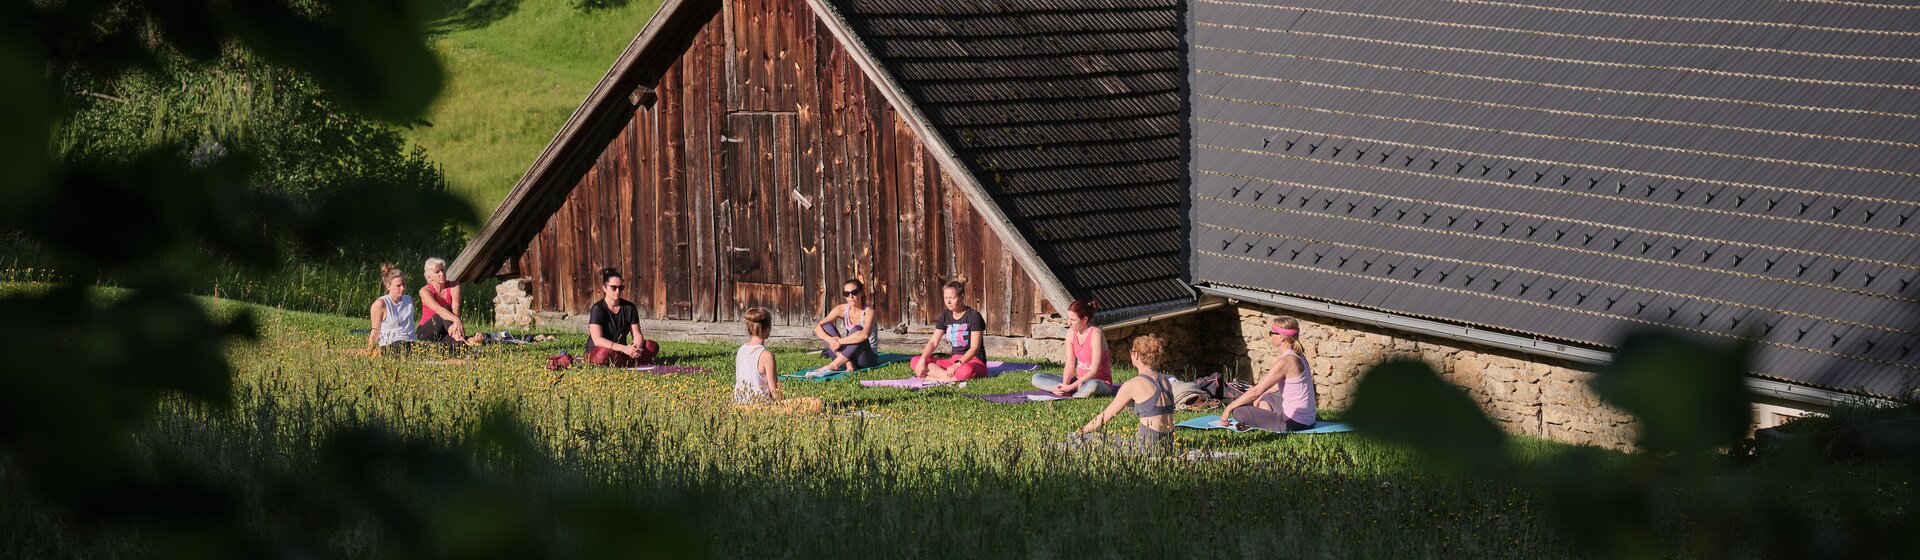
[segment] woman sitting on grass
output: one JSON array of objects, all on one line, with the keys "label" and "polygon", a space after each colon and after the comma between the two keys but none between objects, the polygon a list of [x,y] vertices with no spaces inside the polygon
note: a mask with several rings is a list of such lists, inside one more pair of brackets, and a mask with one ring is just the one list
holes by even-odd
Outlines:
[{"label": "woman sitting on grass", "polygon": [[1115,392],[1112,384],[1110,351],[1102,330],[1090,323],[1098,304],[1090,300],[1077,300],[1067,308],[1067,318],[1069,323],[1067,351],[1063,360],[1063,375],[1035,374],[1031,383],[1037,388],[1063,397],[1070,395],[1076,398],[1111,395]]},{"label": "woman sitting on grass", "polygon": [[[652,364],[659,348],[656,342],[644,338],[638,324],[638,312],[633,303],[620,297],[625,287],[623,276],[615,268],[605,268],[601,270],[603,299],[594,303],[589,310],[588,332],[590,339],[586,357],[590,363],[624,368]],[[627,344],[630,335],[634,344]]]},{"label": "woman sitting on grass", "polygon": [[[872,337],[874,332],[871,328],[874,311],[866,302],[864,296],[864,284],[856,279],[849,279],[843,285],[842,297],[846,300],[844,305],[835,307],[816,324],[815,335],[826,343],[827,348],[822,352],[823,356],[832,358],[832,362],[813,373],[820,374],[841,370],[848,371],[870,368],[879,365],[879,357],[874,347]],[[845,319],[846,327],[842,329],[835,321]]]},{"label": "woman sitting on grass", "polygon": [[1158,335],[1148,334],[1133,339],[1130,357],[1139,374],[1121,385],[1115,397],[1106,408],[1073,434],[1077,438],[1082,438],[1098,430],[1130,404],[1140,419],[1136,440],[1144,448],[1169,444],[1174,425],[1173,416],[1175,405],[1171,383],[1173,376],[1157,371],[1164,363],[1165,343]]},{"label": "woman sitting on grass", "polygon": [[386,355],[403,357],[409,354],[414,338],[413,318],[414,312],[412,297],[405,295],[405,275],[391,264],[382,264],[380,272],[381,283],[387,293],[377,299],[370,305],[370,320],[371,326],[367,343],[367,353],[372,356]]},{"label": "woman sitting on grass", "polygon": [[465,325],[459,313],[461,299],[459,284],[446,281],[446,262],[438,257],[426,259],[424,272],[427,282],[419,291],[419,297],[424,311],[415,330],[414,338],[419,341],[452,345],[463,344],[477,344],[482,337],[478,334],[470,338],[464,333]]},{"label": "woman sitting on grass", "polygon": [[[921,354],[909,360],[915,377],[947,382],[985,377],[987,372],[983,339],[986,322],[982,314],[964,304],[965,279],[957,279],[946,282],[943,288],[943,299],[946,309],[937,316],[934,322],[934,331],[924,346]],[[948,359],[934,359],[934,352],[944,339],[952,354]]]},{"label": "woman sitting on grass", "polygon": [[785,399],[778,377],[775,355],[763,346],[771,330],[770,312],[758,307],[747,309],[743,317],[749,340],[737,351],[733,404],[746,409],[789,414],[808,414],[822,412],[825,403],[816,397]]},{"label": "woman sitting on grass", "polygon": [[1289,316],[1279,316],[1270,321],[1268,343],[1281,350],[1280,358],[1260,381],[1226,406],[1221,415],[1220,425],[1226,426],[1227,419],[1231,419],[1246,427],[1255,427],[1281,433],[1311,428],[1316,422],[1317,397],[1311,370],[1305,357],[1299,353],[1299,320]]}]

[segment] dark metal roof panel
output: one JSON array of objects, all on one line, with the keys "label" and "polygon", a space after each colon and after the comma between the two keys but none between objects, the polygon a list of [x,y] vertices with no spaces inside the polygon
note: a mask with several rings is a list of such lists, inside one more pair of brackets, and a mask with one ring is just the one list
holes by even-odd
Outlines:
[{"label": "dark metal roof panel", "polygon": [[[1875,327],[1900,279],[1920,277],[1911,264],[1920,239],[1920,209],[1920,129],[1910,93],[1920,91],[1920,17],[1879,18],[1842,5],[1642,2],[1540,6],[1500,3],[1397,3],[1361,0],[1292,0],[1283,8],[1195,0],[1191,49],[1196,240],[1223,236],[1203,223],[1269,235],[1238,254],[1273,252],[1286,277],[1196,245],[1195,277],[1543,336],[1606,344],[1625,324],[1664,323],[1724,335],[1766,324],[1777,325],[1755,368],[1788,380],[1888,394],[1891,379],[1916,379],[1914,370],[1844,357],[1920,345],[1913,335]],[[1349,257],[1348,264],[1290,264],[1293,249]],[[1803,328],[1825,338],[1826,349],[1790,342]],[[1870,34],[1795,28],[1794,24],[1877,30]]]}]

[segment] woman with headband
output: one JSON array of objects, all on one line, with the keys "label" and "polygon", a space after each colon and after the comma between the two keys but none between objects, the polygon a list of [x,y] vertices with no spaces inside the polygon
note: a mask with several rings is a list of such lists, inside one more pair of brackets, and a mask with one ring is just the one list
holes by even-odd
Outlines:
[{"label": "woman with headband", "polygon": [[1317,398],[1311,370],[1306,359],[1299,351],[1299,320],[1289,316],[1279,316],[1270,321],[1268,342],[1282,351],[1280,358],[1258,383],[1227,405],[1221,415],[1223,426],[1229,418],[1244,427],[1254,427],[1276,432],[1289,432],[1311,428],[1317,420]]}]

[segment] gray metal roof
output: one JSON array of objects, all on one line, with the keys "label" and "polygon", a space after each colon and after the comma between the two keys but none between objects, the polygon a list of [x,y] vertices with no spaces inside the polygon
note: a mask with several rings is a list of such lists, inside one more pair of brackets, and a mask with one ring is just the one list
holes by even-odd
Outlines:
[{"label": "gray metal roof", "polygon": [[1186,75],[1182,63],[1183,5],[1176,0],[942,0],[829,0],[932,126],[951,146],[1075,298],[1096,298],[1105,309],[1116,310],[1192,300],[1187,284],[1186,169],[1189,147],[1182,135]]},{"label": "gray metal roof", "polygon": [[1755,374],[1825,388],[1879,395],[1902,394],[1920,383],[1920,167],[1920,9],[1845,2],[1578,0],[1191,0],[1192,279],[1599,346],[1607,345],[1626,327],[1667,325],[1707,337],[1760,336]]}]

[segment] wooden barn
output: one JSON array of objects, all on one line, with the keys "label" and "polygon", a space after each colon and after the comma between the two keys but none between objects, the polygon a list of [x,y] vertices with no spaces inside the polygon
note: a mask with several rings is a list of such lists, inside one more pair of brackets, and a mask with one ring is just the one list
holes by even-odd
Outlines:
[{"label": "wooden barn", "polygon": [[1076,297],[1100,301],[1104,320],[1118,320],[1193,306],[1195,295],[1186,282],[1184,91],[1180,4],[1163,0],[1111,1],[1095,13],[1045,6],[1014,8],[1000,3],[843,0],[667,0],[452,265],[455,279],[521,278],[534,312],[581,314],[597,295],[597,269],[612,265],[626,272],[631,298],[649,319],[728,323],[752,305],[770,309],[777,325],[804,325],[839,301],[839,284],[849,277],[866,281],[885,328],[927,324],[941,307],[939,283],[957,275],[971,280],[969,299],[989,317],[989,334],[1018,337]]}]

